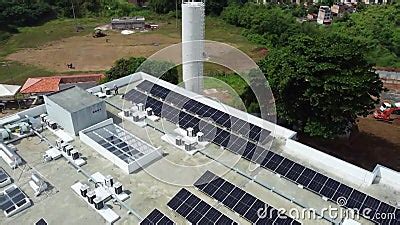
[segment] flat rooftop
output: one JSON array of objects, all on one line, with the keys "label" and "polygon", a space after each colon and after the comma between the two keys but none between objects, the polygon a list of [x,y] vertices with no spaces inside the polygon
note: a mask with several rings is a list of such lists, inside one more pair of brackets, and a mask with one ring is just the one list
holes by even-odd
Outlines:
[{"label": "flat rooftop", "polygon": [[[131,174],[127,174],[76,137],[71,144],[79,151],[88,163],[81,168],[91,174],[100,172],[104,175],[111,175],[123,185],[123,189],[129,193],[130,198],[125,202],[137,215],[127,214],[127,210],[116,203],[109,202],[106,204],[122,217],[115,224],[137,224],[156,208],[177,224],[186,224],[187,220],[166,206],[170,199],[184,187],[201,199],[240,224],[251,224],[247,220],[192,186],[196,180],[208,170],[218,175],[275,208],[283,208],[288,211],[295,209],[299,211],[312,208],[318,212],[323,209],[331,207],[343,208],[305,189],[299,187],[294,183],[252,163],[227,150],[223,150],[215,144],[210,144],[203,150],[192,155],[174,147],[161,139],[165,130],[172,130],[176,128],[176,124],[163,120],[153,123],[149,126],[142,128],[129,121],[123,120],[118,115],[123,108],[129,108],[131,103],[122,99],[120,95],[106,99],[108,117],[113,119],[115,124],[155,147],[160,147],[165,153],[161,159],[153,162],[143,169]],[[9,218],[0,213],[0,222],[6,224],[20,224],[33,223],[43,218],[50,224],[75,224],[101,224],[105,222],[101,216],[84,202],[73,192],[70,186],[79,181],[83,183],[89,183],[86,177],[63,158],[44,163],[42,156],[49,147],[47,143],[36,135],[13,142],[18,153],[25,161],[23,165],[13,171],[4,161],[0,160],[0,166],[12,177],[14,181],[29,197],[33,201],[33,206]],[[308,167],[388,203],[394,204],[400,201],[400,190],[389,185],[381,184],[375,184],[368,186],[358,186],[347,180],[334,171],[320,169],[324,164],[319,165],[313,161],[289,153],[282,141],[274,141],[271,148],[276,152],[300,164]],[[42,175],[50,186],[49,190],[36,198],[28,182],[33,171]],[[303,224],[332,224],[332,222],[340,222],[341,218],[331,221],[326,212],[321,218],[313,219],[307,218],[297,220]],[[81,91],[67,91],[56,98],[61,98],[65,95],[71,103],[85,101],[91,97],[82,99],[79,93],[85,96]],[[54,145],[58,137],[49,130],[45,130],[40,134]],[[119,92],[124,93],[136,87],[143,80],[133,80],[131,84],[120,87]],[[361,216],[356,220],[362,224],[375,224]]]},{"label": "flat rooftop", "polygon": [[88,93],[88,92],[81,88],[76,86],[72,86],[72,87],[67,88],[60,91],[56,92],[46,95],[48,98],[63,108],[70,112],[76,112],[81,110],[87,107],[87,106],[96,104],[102,102],[102,100]]}]

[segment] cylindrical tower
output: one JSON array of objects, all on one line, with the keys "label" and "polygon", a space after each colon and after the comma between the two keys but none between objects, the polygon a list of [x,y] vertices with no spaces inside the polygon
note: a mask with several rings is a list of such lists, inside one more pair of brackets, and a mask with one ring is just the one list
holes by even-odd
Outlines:
[{"label": "cylindrical tower", "polygon": [[182,0],[182,49],[183,71],[183,79],[186,89],[197,93],[202,94],[203,88],[203,67],[204,49],[204,45],[203,41],[204,39],[205,17],[205,0]]}]

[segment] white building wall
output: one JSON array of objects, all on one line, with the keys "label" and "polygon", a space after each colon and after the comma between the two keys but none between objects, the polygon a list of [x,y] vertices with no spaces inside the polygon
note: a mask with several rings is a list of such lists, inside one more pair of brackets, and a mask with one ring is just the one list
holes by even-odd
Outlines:
[{"label": "white building wall", "polygon": [[79,135],[80,140],[84,143],[89,146],[105,158],[110,161],[115,165],[121,169],[126,173],[128,174],[130,173],[129,171],[128,164],[121,159],[116,156],[109,151],[93,140],[89,137],[83,132],[80,132]]},{"label": "white building wall", "polygon": [[75,135],[74,125],[73,125],[71,113],[66,110],[63,108],[46,96],[44,96],[45,104],[47,112],[49,118],[58,124],[67,132]]},{"label": "white building wall", "polygon": [[161,149],[157,149],[143,156],[135,161],[128,164],[124,161],[100,145],[85,134],[86,133],[108,125],[113,124],[113,120],[114,119],[110,118],[83,130],[79,132],[79,136],[81,141],[92,148],[102,156],[110,161],[125,172],[127,174],[132,173],[144,167],[150,163],[162,157],[162,153]]},{"label": "white building wall", "polygon": [[384,166],[378,164],[375,168],[374,167],[373,173],[375,176],[374,183],[378,183],[388,185],[394,187],[400,187],[400,173]]},{"label": "white building wall", "polygon": [[99,102],[101,103],[94,104],[83,109],[79,111],[72,113],[72,121],[74,129],[74,134],[78,134],[80,132],[79,131],[91,126],[107,119],[106,105],[105,102]]},{"label": "white building wall", "polygon": [[302,159],[323,171],[328,171],[333,174],[347,181],[356,185],[363,186],[368,186],[372,184],[375,177],[373,173],[342,160],[320,151],[298,142],[290,139],[286,140],[285,150],[284,151],[288,154]]}]

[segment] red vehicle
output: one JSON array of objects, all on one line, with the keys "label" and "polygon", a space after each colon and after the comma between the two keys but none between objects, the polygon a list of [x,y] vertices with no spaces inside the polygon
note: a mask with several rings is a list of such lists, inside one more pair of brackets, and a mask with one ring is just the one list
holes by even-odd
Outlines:
[{"label": "red vehicle", "polygon": [[375,119],[380,120],[387,122],[391,121],[391,115],[394,114],[400,115],[400,103],[396,103],[392,105],[386,102],[384,102],[380,108],[381,109],[376,110],[373,115]]}]

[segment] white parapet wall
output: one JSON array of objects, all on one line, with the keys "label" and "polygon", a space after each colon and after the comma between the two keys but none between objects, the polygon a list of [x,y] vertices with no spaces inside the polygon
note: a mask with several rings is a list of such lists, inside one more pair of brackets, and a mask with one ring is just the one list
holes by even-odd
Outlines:
[{"label": "white parapet wall", "polygon": [[[90,127],[79,132],[79,136],[81,141],[92,148],[104,157],[120,168],[126,173],[129,174],[134,172],[146,166],[152,162],[162,157],[163,153],[160,148],[156,148],[139,139],[139,138],[128,132],[130,136],[134,136],[136,140],[140,141],[144,144],[148,146],[151,151],[147,152],[141,152],[144,154],[128,163],[123,160],[105,148],[97,142],[87,135],[87,133],[98,129],[104,127],[111,125],[116,126],[113,122],[113,118],[111,118],[104,121],[94,125]],[[119,127],[120,130],[124,128]],[[140,149],[137,150],[140,151]]]},{"label": "white parapet wall", "polygon": [[85,89],[89,92],[93,93],[100,92],[103,87],[113,88],[115,84],[117,87],[121,87],[140,80],[142,79],[141,73],[134,73],[136,74],[129,75],[100,85],[87,89]]},{"label": "white parapet wall", "polygon": [[374,183],[378,183],[383,184],[394,187],[400,187],[400,173],[384,166],[378,164],[374,169],[373,171],[374,177],[375,175]]},{"label": "white parapet wall", "polygon": [[26,116],[35,117],[36,117],[46,112],[46,108],[45,105],[40,105],[35,107],[34,107],[17,113],[10,116],[5,117],[1,119],[0,120],[0,125],[3,126],[6,124],[14,122],[24,118],[26,118]]},{"label": "white parapet wall", "polygon": [[332,156],[291,139],[287,139],[286,144],[284,150],[287,154],[300,158],[318,168],[324,171],[328,171],[333,174],[351,183],[361,186],[368,186],[372,184],[374,180],[375,175],[371,172],[356,166],[352,164]]}]

